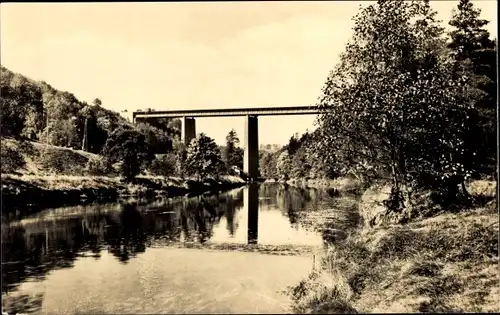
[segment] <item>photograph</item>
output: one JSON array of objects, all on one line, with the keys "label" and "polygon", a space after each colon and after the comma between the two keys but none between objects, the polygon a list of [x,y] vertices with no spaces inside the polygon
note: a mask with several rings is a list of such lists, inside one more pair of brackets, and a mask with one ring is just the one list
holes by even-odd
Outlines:
[{"label": "photograph", "polygon": [[411,0],[331,1],[11,2],[0,3],[0,99],[1,315],[217,314],[500,313],[499,200],[498,9],[497,0]]}]

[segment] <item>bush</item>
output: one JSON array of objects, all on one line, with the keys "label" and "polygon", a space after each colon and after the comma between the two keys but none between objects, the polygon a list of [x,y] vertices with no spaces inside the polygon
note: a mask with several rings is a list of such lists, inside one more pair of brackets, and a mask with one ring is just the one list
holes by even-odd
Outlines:
[{"label": "bush", "polygon": [[6,146],[2,146],[0,150],[1,154],[0,158],[1,162],[0,164],[1,168],[1,173],[12,173],[16,171],[25,166],[26,163],[22,154],[17,150]]},{"label": "bush", "polygon": [[113,170],[113,169],[110,162],[107,159],[99,157],[101,158],[93,159],[89,159],[86,165],[86,172],[90,175],[97,176],[101,176],[110,174]]},{"label": "bush", "polygon": [[55,172],[60,174],[67,175],[82,175],[84,172],[84,168],[87,163],[88,159],[81,155],[70,150],[59,150],[49,149],[41,154],[41,164],[43,168],[47,171]]},{"label": "bush", "polygon": [[153,160],[149,168],[150,172],[155,175],[166,176],[171,176],[175,175],[177,166],[177,156],[173,153],[170,153],[157,157]]},{"label": "bush", "polygon": [[18,144],[18,148],[19,152],[25,155],[30,156],[37,156],[38,154],[38,152],[35,148],[31,142],[27,141],[20,141]]}]

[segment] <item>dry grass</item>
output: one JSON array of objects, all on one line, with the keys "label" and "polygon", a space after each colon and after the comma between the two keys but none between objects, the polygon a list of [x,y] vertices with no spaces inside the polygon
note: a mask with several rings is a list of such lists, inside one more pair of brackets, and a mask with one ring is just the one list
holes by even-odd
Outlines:
[{"label": "dry grass", "polygon": [[[19,174],[32,175],[47,175],[64,174],[68,175],[77,173],[84,174],[87,164],[89,160],[98,160],[101,156],[80,150],[76,150],[69,148],[49,145],[37,142],[28,141],[20,142],[15,140],[2,138],[0,145],[14,149],[21,153],[27,165],[17,171]],[[57,157],[59,161],[47,161],[51,157]]]},{"label": "dry grass", "polygon": [[[404,225],[393,225],[362,230],[335,246],[323,257],[321,271],[289,290],[295,306],[295,311],[301,313],[324,312],[479,312],[500,312],[499,300],[498,243],[499,219],[494,210],[495,206],[491,204],[486,207],[477,207],[455,214],[448,213]],[[492,194],[494,184],[476,184],[482,187],[490,187],[485,194]],[[477,195],[477,189],[472,192]],[[329,280],[317,281],[324,278]]]}]

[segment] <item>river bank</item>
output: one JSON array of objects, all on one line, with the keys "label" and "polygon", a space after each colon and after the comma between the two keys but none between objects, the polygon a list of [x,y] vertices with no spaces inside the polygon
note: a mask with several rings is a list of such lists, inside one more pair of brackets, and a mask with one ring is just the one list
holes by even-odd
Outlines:
[{"label": "river bank", "polygon": [[1,174],[2,190],[2,211],[9,211],[18,207],[24,207],[28,206],[34,210],[43,208],[99,202],[112,202],[127,198],[148,199],[154,199],[158,197],[171,197],[189,194],[195,195],[211,191],[221,191],[245,185],[245,181],[238,177],[232,176],[221,176],[218,180],[208,179],[201,181],[171,177],[138,176],[132,183],[123,182],[119,177],[93,176],[35,175],[25,175]]},{"label": "river bank", "polygon": [[[454,213],[444,211],[432,216],[413,219],[404,224],[381,220],[374,223],[372,210],[378,208],[379,215],[381,195],[374,199],[374,189],[365,191],[358,206],[360,216],[365,219],[361,228],[347,236],[343,241],[331,246],[321,259],[321,268],[295,286],[291,287],[288,292],[294,303],[294,313],[313,313],[404,312],[498,312],[499,285],[498,264],[498,215],[495,201],[496,183],[492,181],[475,181],[468,184],[469,191],[479,202]],[[325,225],[322,215],[312,219],[317,229]]]},{"label": "river bank", "polygon": [[285,184],[296,187],[309,187],[325,189],[333,189],[339,192],[346,193],[352,193],[359,194],[363,192],[366,188],[359,180],[353,178],[349,178],[345,178],[331,179],[314,179],[294,178],[286,180],[265,180],[265,183],[278,183]]}]

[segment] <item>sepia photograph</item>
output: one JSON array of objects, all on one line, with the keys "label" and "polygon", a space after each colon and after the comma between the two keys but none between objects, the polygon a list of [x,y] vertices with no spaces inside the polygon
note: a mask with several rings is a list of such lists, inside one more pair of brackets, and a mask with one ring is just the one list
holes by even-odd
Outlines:
[{"label": "sepia photograph", "polygon": [[500,313],[499,210],[498,45],[498,6],[496,0],[380,0],[376,1],[199,1],[135,2],[1,2],[0,7],[0,97],[1,315],[211,314],[496,313]]}]

